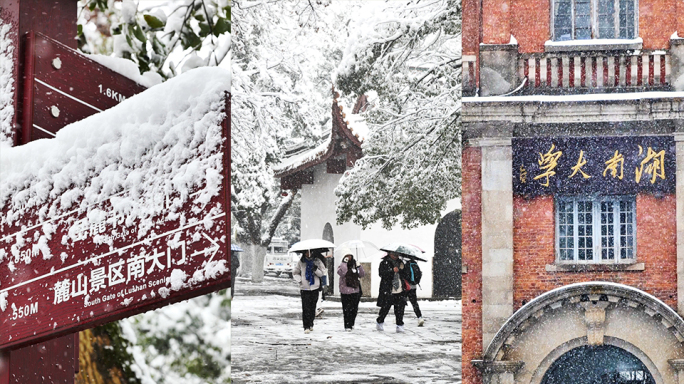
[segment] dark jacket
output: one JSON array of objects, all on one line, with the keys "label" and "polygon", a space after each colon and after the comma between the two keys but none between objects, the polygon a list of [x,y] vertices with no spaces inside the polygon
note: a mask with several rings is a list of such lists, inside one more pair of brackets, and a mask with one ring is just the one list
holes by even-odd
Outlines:
[{"label": "dark jacket", "polygon": [[[389,256],[385,256],[379,267],[379,275],[381,279],[379,292],[377,302],[377,306],[380,307],[393,303],[392,296],[392,282],[394,278],[394,262]],[[404,287],[404,283],[406,272],[403,262],[399,261],[400,265],[399,273],[402,280],[402,288]],[[399,295],[405,296],[407,292],[403,291]]]}]

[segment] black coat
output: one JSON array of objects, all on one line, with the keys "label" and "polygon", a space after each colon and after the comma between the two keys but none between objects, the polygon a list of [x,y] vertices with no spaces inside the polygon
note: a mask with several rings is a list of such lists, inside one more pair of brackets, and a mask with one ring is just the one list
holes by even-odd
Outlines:
[{"label": "black coat", "polygon": [[[393,304],[392,295],[392,282],[394,278],[394,264],[390,257],[385,256],[379,267],[379,275],[381,279],[379,293],[377,301],[377,307]],[[406,278],[406,268],[401,268],[405,265],[401,261],[399,273],[402,280],[402,289],[404,289],[404,281]],[[403,291],[401,294],[395,294],[405,296],[407,292]]]}]

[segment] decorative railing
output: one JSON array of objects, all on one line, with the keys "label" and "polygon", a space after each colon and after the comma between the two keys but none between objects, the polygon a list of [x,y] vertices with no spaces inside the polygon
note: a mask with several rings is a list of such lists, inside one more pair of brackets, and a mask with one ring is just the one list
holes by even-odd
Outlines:
[{"label": "decorative railing", "polygon": [[585,92],[630,89],[667,89],[670,84],[670,56],[664,51],[638,52],[590,51],[588,52],[566,52],[560,53],[526,54],[519,55],[518,71],[521,83],[527,78],[525,86],[526,93],[536,93],[544,89],[551,90],[555,89],[567,91],[572,89]]},{"label": "decorative railing", "polygon": [[[622,51],[583,51],[518,54],[518,81],[515,87],[520,88],[512,94],[554,94],[621,92],[656,90],[671,90],[671,68],[669,52],[663,51],[620,50]],[[475,56],[463,56],[462,69],[462,82],[463,96],[474,96],[477,92],[477,64]]]}]

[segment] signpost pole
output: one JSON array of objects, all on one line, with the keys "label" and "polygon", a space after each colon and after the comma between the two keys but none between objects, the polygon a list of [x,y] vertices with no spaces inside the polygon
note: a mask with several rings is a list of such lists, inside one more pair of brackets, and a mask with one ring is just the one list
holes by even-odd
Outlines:
[{"label": "signpost pole", "polygon": [[[24,90],[21,86],[25,63],[22,48],[25,48],[22,38],[27,32],[41,32],[71,47],[76,49],[76,42],[74,38],[76,31],[77,9],[76,0],[57,2],[49,0],[40,0],[24,1],[18,0],[4,4],[0,8],[0,23],[11,25],[16,34],[13,34],[14,54],[13,78],[15,82],[15,89],[20,92]],[[39,353],[46,354],[54,357],[56,364],[50,366],[42,367],[42,374],[49,377],[62,371],[59,367],[69,367],[66,363],[75,361],[75,369],[78,369],[78,332],[68,340],[73,349],[72,356],[67,357],[63,355],[66,338],[61,338],[56,342],[30,346],[13,351],[7,350],[0,350],[0,384],[10,384],[10,372],[14,372],[15,377],[20,370],[19,365],[21,359],[17,359],[12,366],[11,354]],[[16,93],[13,101],[16,113],[13,119],[14,124],[21,119],[22,108],[21,97]],[[64,383],[74,383],[73,369],[71,375],[67,374]],[[45,22],[43,15],[51,15],[57,22]],[[15,143],[23,136],[18,131],[15,135]],[[30,368],[31,363],[23,362]]]},{"label": "signpost pole", "polygon": [[10,355],[9,351],[4,350],[0,350],[0,384],[10,384],[9,377],[10,379],[9,373]]}]

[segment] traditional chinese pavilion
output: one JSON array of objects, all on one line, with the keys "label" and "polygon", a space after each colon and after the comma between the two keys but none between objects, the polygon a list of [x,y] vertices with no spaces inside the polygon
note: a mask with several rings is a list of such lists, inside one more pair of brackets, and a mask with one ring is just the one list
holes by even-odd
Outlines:
[{"label": "traditional chinese pavilion", "polygon": [[[451,202],[439,224],[421,226],[408,230],[401,229],[398,225],[391,230],[386,230],[378,224],[366,229],[352,223],[337,224],[334,191],[345,171],[353,166],[356,160],[363,156],[361,146],[368,130],[361,113],[370,104],[365,96],[360,97],[353,107],[345,106],[339,94],[333,91],[332,114],[325,124],[325,133],[320,142],[312,146],[296,145],[289,149],[285,160],[275,171],[276,177],[280,178],[282,190],[301,190],[301,239],[322,238],[338,245],[351,240],[360,240],[369,242],[378,247],[394,242],[404,242],[417,245],[426,252],[424,256],[428,262],[419,264],[424,275],[417,293],[418,297],[460,297],[460,212],[457,201]],[[378,268],[381,258],[376,251],[359,258],[370,275],[363,288],[365,296],[377,297],[379,286]],[[336,257],[329,267],[330,293],[338,294],[338,287],[336,270],[341,258]]]},{"label": "traditional chinese pavilion", "polygon": [[684,37],[684,1],[676,0],[463,0],[463,268],[463,383],[684,383],[684,140]]}]

